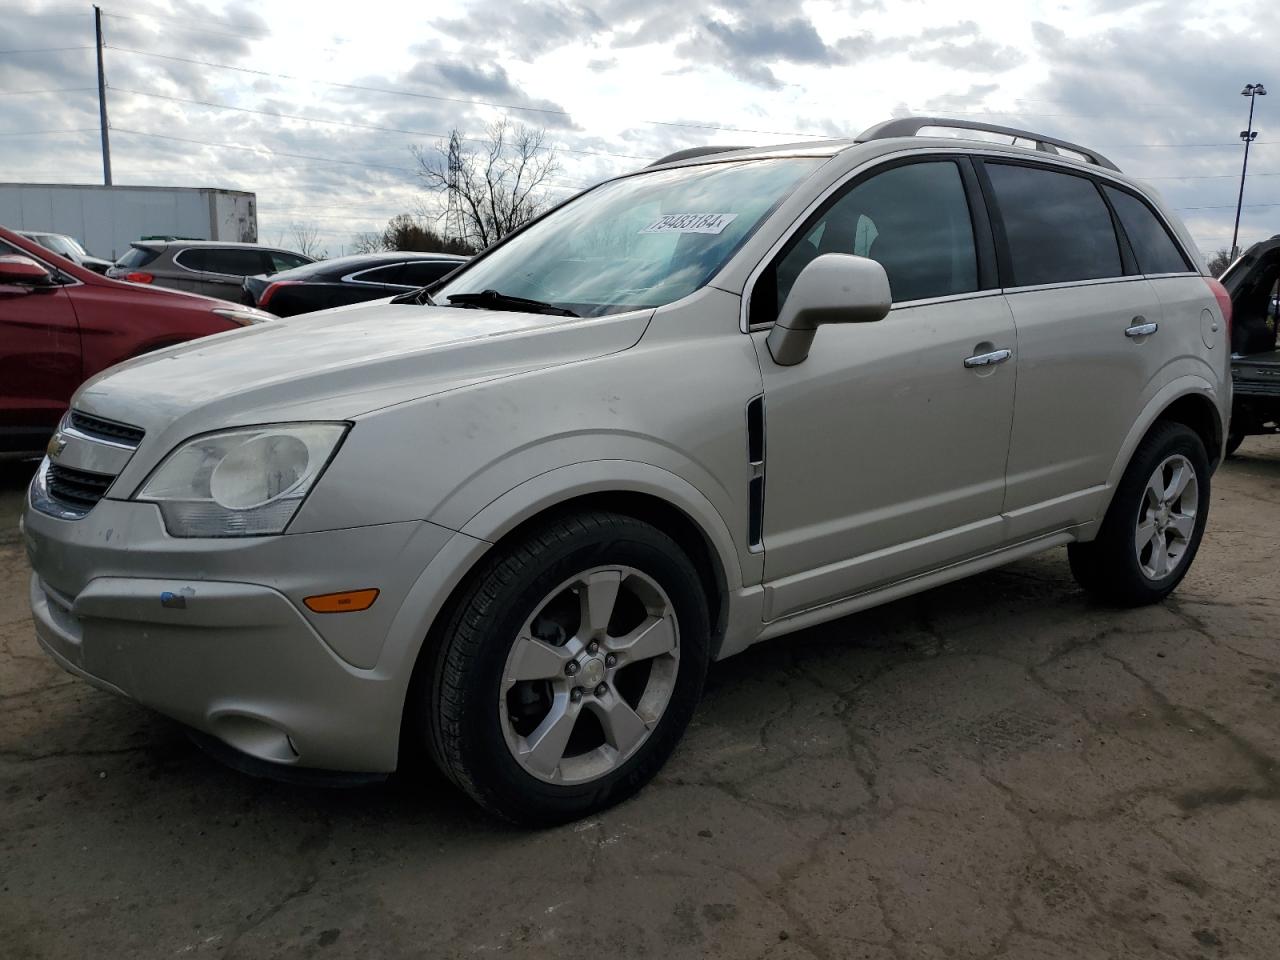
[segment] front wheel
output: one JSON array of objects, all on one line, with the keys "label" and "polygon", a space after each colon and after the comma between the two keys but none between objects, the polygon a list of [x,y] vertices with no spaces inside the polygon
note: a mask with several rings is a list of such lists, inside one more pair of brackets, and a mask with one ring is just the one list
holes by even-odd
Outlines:
[{"label": "front wheel", "polygon": [[1208,460],[1203,443],[1195,432],[1178,422],[1158,422],[1140,444],[1118,486],[1097,538],[1093,542],[1070,544],[1068,552],[1072,573],[1085,590],[1102,600],[1126,607],[1157,603],[1173,591],[1185,575],[1199,547],[1208,516],[1210,482]]},{"label": "front wheel", "polygon": [[456,604],[436,648],[433,680],[420,707],[432,754],[445,773],[488,811],[515,822],[546,826],[579,818],[624,799],[649,780],[666,760],[686,728],[701,693],[711,649],[708,608],[697,571],[678,545],[662,532],[633,518],[608,512],[590,512],[551,521],[491,556]]}]

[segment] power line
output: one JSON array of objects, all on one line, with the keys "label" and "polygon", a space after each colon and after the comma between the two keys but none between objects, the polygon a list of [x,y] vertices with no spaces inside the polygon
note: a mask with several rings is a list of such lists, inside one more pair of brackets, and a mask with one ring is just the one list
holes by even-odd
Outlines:
[{"label": "power line", "polygon": [[[318,79],[154,52],[107,43],[105,47],[121,52],[194,65],[292,81],[319,84],[343,89],[461,104],[561,116],[571,118],[572,114],[566,110],[431,94],[415,91]],[[635,122],[655,125],[763,135],[825,138],[831,134],[791,131],[772,131],[684,121],[666,121],[641,119]]]},{"label": "power line", "polygon": [[[343,121],[270,111],[190,98],[111,87],[114,92],[156,99],[197,105],[276,118],[382,132],[389,132],[421,137],[446,138],[446,134],[347,121]],[[603,151],[577,149],[557,145],[556,149],[566,153],[634,160],[651,161],[655,157],[630,155]],[[470,142],[488,143],[481,138],[464,138]]]},{"label": "power line", "polygon": [[[241,32],[218,31],[205,28],[188,26],[184,24],[178,25],[180,21],[168,21],[176,25],[168,28],[181,31],[226,37],[246,41],[269,39],[269,35],[263,35],[247,36]],[[167,20],[168,18],[157,17],[152,15],[138,16],[111,13],[104,9],[103,14],[113,19],[141,22],[148,20]]]},{"label": "power line", "polygon": [[73,46],[0,50],[0,55],[64,52],[69,51],[84,50],[95,49],[95,45],[79,45]]},{"label": "power line", "polygon": [[216,142],[186,137],[145,132],[113,126],[112,131],[123,134],[227,149],[244,151],[284,158],[346,165],[416,174],[417,170],[413,168],[368,162],[360,160],[351,160],[311,155],[298,154],[275,151],[265,147]]},{"label": "power line", "polygon": [[44,130],[22,131],[0,131],[0,136],[6,137],[13,136],[59,135],[57,134],[80,133],[97,130],[96,126],[86,128],[73,128]]},{"label": "power line", "polygon": [[237,66],[124,47],[109,43],[103,45],[116,51],[195,65],[293,81],[315,83],[345,89],[439,101],[526,111],[570,117],[569,112],[564,110],[516,105],[487,101],[428,94],[415,91],[400,90],[302,77],[294,75]]},{"label": "power line", "polygon": [[[1233,204],[1203,206],[1181,207],[1174,208],[1175,210],[1180,211],[1215,210],[1220,209],[1235,209],[1237,204]],[[1258,203],[1242,204],[1243,208],[1261,208],[1280,207],[1280,202],[1272,202],[1270,203]]]},{"label": "power line", "polygon": [[0,91],[0,96],[29,96],[47,94],[54,94],[95,90],[96,87],[84,87],[57,88],[33,90]]}]

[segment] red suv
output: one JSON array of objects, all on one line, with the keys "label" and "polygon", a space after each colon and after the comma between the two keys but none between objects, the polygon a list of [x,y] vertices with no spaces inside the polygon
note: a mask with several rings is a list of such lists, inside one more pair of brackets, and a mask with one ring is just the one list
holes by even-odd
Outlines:
[{"label": "red suv", "polygon": [[0,454],[40,450],[55,429],[78,385],[101,370],[137,355],[199,337],[274,318],[271,314],[215,299],[111,280],[84,268],[0,226]]}]

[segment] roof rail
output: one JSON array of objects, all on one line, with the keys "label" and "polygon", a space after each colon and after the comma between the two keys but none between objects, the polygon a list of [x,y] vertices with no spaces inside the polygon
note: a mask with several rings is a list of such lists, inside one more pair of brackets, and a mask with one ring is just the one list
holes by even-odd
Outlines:
[{"label": "roof rail", "polygon": [[689,148],[674,152],[652,162],[648,167],[654,167],[669,163],[703,156],[749,148],[742,145],[715,145]]},{"label": "roof rail", "polygon": [[1096,151],[1078,144],[1024,130],[979,122],[932,117],[904,117],[889,120],[871,127],[859,134],[855,139],[860,142],[891,138],[916,136],[922,128],[935,127],[979,131],[1029,140],[1034,142],[1038,151],[1054,154],[1059,153],[1059,148],[1081,155],[1093,164],[1119,172],[1119,168],[1111,161]]}]

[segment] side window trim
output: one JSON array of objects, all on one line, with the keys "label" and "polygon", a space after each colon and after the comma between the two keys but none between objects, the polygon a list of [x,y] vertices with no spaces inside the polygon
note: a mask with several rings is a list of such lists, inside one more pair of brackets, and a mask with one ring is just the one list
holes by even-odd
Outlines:
[{"label": "side window trim", "polygon": [[1095,188],[1102,199],[1109,213],[1120,251],[1123,271],[1126,276],[1140,277],[1142,274],[1133,245],[1107,192],[1096,178],[1092,178]]},{"label": "side window trim", "polygon": [[[1140,279],[1140,274],[1127,237],[1110,202],[1102,188],[1104,181],[1089,171],[1070,169],[1060,165],[1039,163],[1032,159],[1001,155],[974,155],[972,159],[990,214],[1000,276],[1001,289],[1006,291],[1039,288],[1064,287],[1082,283],[1101,283]],[[1090,181],[1108,212],[1121,261],[1122,274],[1115,277],[1094,278],[1080,281],[1066,281],[1043,284],[1017,285],[1012,266],[1012,258],[1008,238],[998,200],[986,166],[988,161],[1003,165],[1026,167],[1083,179]]]},{"label": "side window trim", "polygon": [[378,286],[405,286],[400,284],[377,280],[363,279],[367,274],[392,268],[401,268],[405,265],[404,261],[378,265],[349,273],[340,278],[339,282]]},{"label": "side window trim", "polygon": [[988,214],[981,197],[973,192],[977,185],[971,157],[966,154],[941,152],[916,154],[895,158],[853,171],[827,189],[787,230],[750,274],[741,309],[741,328],[743,332],[765,329],[773,322],[751,322],[752,303],[756,289],[766,273],[785,257],[812,224],[859,185],[877,175],[899,167],[932,162],[949,162],[957,167],[969,210],[978,268],[978,290],[927,299],[895,302],[891,308],[895,310],[910,305],[987,296],[1000,292],[995,257],[997,248],[992,235],[994,223]]}]

